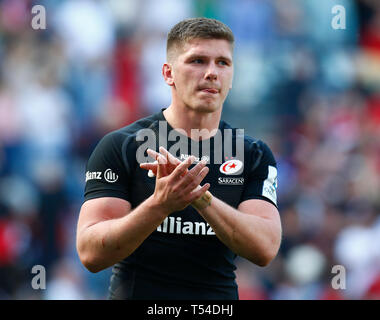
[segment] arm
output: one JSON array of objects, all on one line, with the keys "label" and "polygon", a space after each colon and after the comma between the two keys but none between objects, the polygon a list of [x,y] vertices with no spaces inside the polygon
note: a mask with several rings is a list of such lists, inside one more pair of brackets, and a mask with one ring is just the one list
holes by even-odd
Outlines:
[{"label": "arm", "polygon": [[92,272],[98,272],[112,265],[130,255],[162,222],[166,216],[162,209],[153,201],[153,197],[148,198],[136,208],[131,211],[131,206],[129,202],[125,200],[116,198],[106,197],[86,201],[82,206],[77,227],[77,235],[76,242],[78,254],[83,265]]},{"label": "arm", "polygon": [[237,210],[215,197],[213,197],[210,205],[202,209],[198,208],[196,209],[210,225],[220,240],[233,251],[237,254],[260,266],[266,266],[276,256],[280,246],[281,240],[281,224],[279,214],[277,208],[267,201],[256,199],[244,200],[239,206]]},{"label": "arm", "polygon": [[[206,193],[192,203],[193,206],[211,226],[219,239],[234,252],[243,257],[260,266],[266,266],[276,256],[280,246],[282,229],[279,213],[276,207],[267,201],[258,199],[249,199],[242,202],[237,209],[230,206],[219,199],[212,196],[210,205],[207,204],[210,193]],[[167,169],[169,173],[181,162],[170,154],[167,150],[161,147],[160,152],[169,160]],[[156,174],[157,164],[152,163],[148,164],[142,164],[141,167],[147,170],[152,170],[153,174]],[[148,153],[153,157],[158,157],[158,153],[148,149]]]},{"label": "arm", "polygon": [[171,212],[182,210],[192,202],[206,192],[210,185],[208,184],[196,191],[192,191],[204,178],[208,172],[208,168],[202,162],[190,170],[188,168],[194,160],[193,156],[179,165],[169,176],[165,172],[165,165],[159,163],[154,194],[142,203],[131,212],[131,204],[127,200],[109,197],[100,198],[86,201],[81,208],[77,229],[77,249],[81,262],[92,272],[97,272],[106,268],[127,257],[137,249],[141,244],[163,221]]}]

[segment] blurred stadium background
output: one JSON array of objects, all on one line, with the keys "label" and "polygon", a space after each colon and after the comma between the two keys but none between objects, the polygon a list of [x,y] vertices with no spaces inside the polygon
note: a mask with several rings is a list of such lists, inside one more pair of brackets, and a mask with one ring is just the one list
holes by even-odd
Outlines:
[{"label": "blurred stadium background", "polygon": [[[0,299],[105,299],[111,269],[92,275],[80,263],[75,250],[75,228],[83,193],[86,161],[97,142],[106,133],[169,105],[170,93],[161,76],[161,66],[164,61],[166,32],[177,22],[186,17],[203,16],[220,19],[231,27],[236,37],[234,86],[224,107],[223,118],[235,126],[245,129],[247,133],[268,143],[278,160],[279,176],[278,197],[283,226],[283,242],[278,256],[267,268],[260,268],[239,257],[237,275],[241,299],[380,299],[380,2],[376,0],[276,0],[66,0],[29,1],[25,0],[0,0]],[[42,4],[46,9],[46,30],[34,30],[31,26],[31,7]],[[343,265],[346,271],[346,290],[334,290],[331,286],[333,265]],[[44,265],[47,277],[46,290],[32,290],[33,265]],[[332,29],[332,6],[343,5],[346,12],[346,29]]]}]

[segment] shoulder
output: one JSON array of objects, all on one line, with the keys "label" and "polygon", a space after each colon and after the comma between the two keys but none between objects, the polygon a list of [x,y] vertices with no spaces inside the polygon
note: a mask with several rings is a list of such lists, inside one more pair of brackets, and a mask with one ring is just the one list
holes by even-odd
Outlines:
[{"label": "shoulder", "polygon": [[114,148],[122,150],[128,146],[132,146],[136,140],[136,136],[144,129],[155,128],[157,125],[158,127],[159,119],[156,114],[155,114],[142,118],[128,125],[118,129],[110,132],[104,135],[99,142],[99,146],[105,146]]},{"label": "shoulder", "polygon": [[245,135],[245,130],[242,128],[237,128],[232,126],[224,121],[221,121],[221,123],[220,128],[225,132],[224,130],[229,130],[232,132],[232,136],[237,140],[238,138],[243,139],[244,143],[244,148],[246,152],[254,152],[258,150],[265,153],[269,153],[272,154],[272,152],[270,148],[267,143],[260,139],[255,138],[246,134]]}]

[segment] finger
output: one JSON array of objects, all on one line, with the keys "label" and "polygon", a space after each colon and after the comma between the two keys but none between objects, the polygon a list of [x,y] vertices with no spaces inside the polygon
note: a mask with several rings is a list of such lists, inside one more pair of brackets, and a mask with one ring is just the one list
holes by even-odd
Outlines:
[{"label": "finger", "polygon": [[207,163],[207,161],[203,160],[201,161],[190,170],[190,171],[188,172],[193,174],[193,176],[197,176],[205,167]]},{"label": "finger", "polygon": [[161,164],[160,166],[160,162],[159,157],[157,157],[158,161],[157,166],[157,171],[156,175],[157,179],[161,178],[163,175],[163,169]]},{"label": "finger", "polygon": [[[160,154],[153,150],[148,148],[147,151],[148,155],[156,160],[157,161],[153,162],[157,164],[156,173],[153,168],[148,172],[148,176],[151,177],[154,175],[154,171],[157,178],[160,178],[167,175],[166,168],[163,168],[163,165],[165,165],[167,161],[163,158]],[[158,174],[158,167],[160,167],[160,174]]]},{"label": "finger", "polygon": [[165,163],[164,161],[165,164],[167,162],[165,158],[166,157],[164,157],[159,153],[151,149],[147,149],[147,151],[148,155],[156,160],[158,160],[158,159],[160,156],[163,160],[164,158]]},{"label": "finger", "polygon": [[[152,171],[152,174],[156,175],[157,171],[158,163],[156,160],[154,163],[144,163],[140,164],[140,166],[142,169],[149,170],[149,175]],[[176,166],[171,165],[166,163],[165,168],[167,174],[165,175],[168,175],[174,170]],[[171,166],[169,169],[168,166]]]},{"label": "finger", "polygon": [[159,154],[155,151],[151,149],[148,148],[147,150],[147,154],[154,159],[157,160],[157,158]]},{"label": "finger", "polygon": [[199,174],[204,168],[206,164],[206,162],[205,161],[201,161],[190,170],[188,171],[184,177],[183,181],[184,185],[190,184]]},{"label": "finger", "polygon": [[157,166],[157,164],[155,163],[141,163],[140,166],[140,168],[147,170],[156,170]]},{"label": "finger", "polygon": [[155,163],[144,163],[140,164],[140,168],[147,170],[149,170],[148,172],[148,176],[151,178],[155,177],[157,174],[157,161],[153,162]]},{"label": "finger", "polygon": [[178,165],[172,173],[172,179],[179,179],[182,175],[186,173],[190,165],[195,161],[195,157],[193,156],[191,156],[185,160]]},{"label": "finger", "polygon": [[[161,155],[166,157],[167,158],[169,163],[170,163],[170,168],[172,169],[166,168],[167,173],[166,174],[166,175],[170,174],[172,170],[174,170],[178,165],[182,163],[181,161],[168,152],[165,148],[161,146],[159,149],[162,154],[160,154],[153,150],[149,149],[148,150],[148,154],[152,157],[156,159]],[[183,176],[188,171],[186,168],[186,171],[180,176]],[[169,169],[169,173],[168,171]]]},{"label": "finger", "polygon": [[190,197],[189,201],[192,202],[200,197],[210,188],[210,184],[209,183],[205,183],[201,188],[190,193]]},{"label": "finger", "polygon": [[171,164],[176,165],[180,164],[181,162],[180,160],[175,157],[164,148],[165,147],[160,146],[159,150],[161,154],[162,154],[167,157],[167,158]]},{"label": "finger", "polygon": [[[209,168],[208,167],[204,167],[196,177],[195,177],[191,180],[187,182],[184,181],[184,182],[186,186],[184,190],[184,192],[187,192],[196,191],[196,189],[209,172]],[[189,175],[190,171],[187,175],[188,177]]]},{"label": "finger", "polygon": [[[167,163],[169,163],[168,156],[169,155],[160,153],[160,155],[166,159]],[[159,147],[159,151],[162,150],[160,149],[164,147]]]},{"label": "finger", "polygon": [[157,158],[158,163],[157,174],[157,178],[158,176],[158,168],[160,171],[160,177],[169,175],[168,174],[167,171],[167,160],[163,156],[159,154],[159,156]]}]

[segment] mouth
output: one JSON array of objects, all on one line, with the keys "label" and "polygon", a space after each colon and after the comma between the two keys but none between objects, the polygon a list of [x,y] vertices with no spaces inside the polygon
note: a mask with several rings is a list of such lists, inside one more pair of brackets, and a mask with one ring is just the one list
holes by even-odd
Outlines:
[{"label": "mouth", "polygon": [[203,92],[211,94],[215,94],[219,93],[219,90],[214,88],[203,88],[199,90],[202,92]]}]

